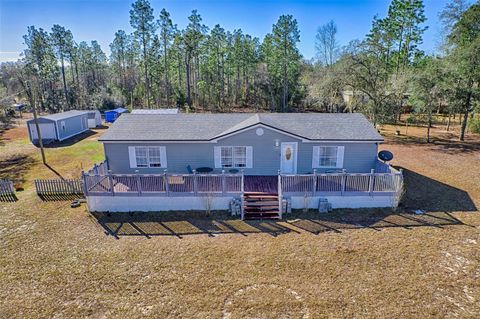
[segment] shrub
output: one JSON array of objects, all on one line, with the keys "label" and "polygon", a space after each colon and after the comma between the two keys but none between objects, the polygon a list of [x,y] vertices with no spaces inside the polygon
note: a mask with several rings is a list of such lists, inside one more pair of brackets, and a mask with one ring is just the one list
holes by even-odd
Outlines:
[{"label": "shrub", "polygon": [[480,116],[478,115],[476,116],[475,116],[471,119],[470,120],[468,124],[469,130],[473,133],[479,133],[480,135]]}]

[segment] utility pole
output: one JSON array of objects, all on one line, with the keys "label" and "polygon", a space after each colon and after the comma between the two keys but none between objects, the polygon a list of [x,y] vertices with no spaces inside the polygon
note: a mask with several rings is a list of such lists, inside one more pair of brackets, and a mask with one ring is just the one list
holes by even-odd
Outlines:
[{"label": "utility pole", "polygon": [[36,126],[37,135],[39,140],[39,144],[41,152],[42,161],[44,165],[47,165],[44,151],[43,142],[39,125],[38,120],[36,108],[36,98],[34,89],[30,86],[30,101],[32,105],[32,110],[34,118],[35,128]]}]

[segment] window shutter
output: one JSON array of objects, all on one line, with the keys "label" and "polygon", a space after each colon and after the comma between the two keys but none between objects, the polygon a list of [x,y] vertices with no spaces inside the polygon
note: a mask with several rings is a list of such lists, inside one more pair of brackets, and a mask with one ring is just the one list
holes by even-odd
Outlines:
[{"label": "window shutter", "polygon": [[344,158],[344,146],[338,146],[337,149],[337,163],[336,168],[343,168]]},{"label": "window shutter", "polygon": [[312,168],[319,168],[319,157],[320,147],[318,146],[313,146],[312,164]]},{"label": "window shutter", "polygon": [[221,168],[221,146],[215,146],[214,149],[214,164],[215,168]]},{"label": "window shutter", "polygon": [[161,168],[167,168],[167,163],[166,148],[165,146],[161,146],[160,149],[160,156]]},{"label": "window shutter", "polygon": [[135,147],[133,146],[129,146],[128,148],[129,158],[130,168],[135,168],[137,167],[136,160]]},{"label": "window shutter", "polygon": [[246,146],[246,168],[253,168],[253,147],[251,146]]}]

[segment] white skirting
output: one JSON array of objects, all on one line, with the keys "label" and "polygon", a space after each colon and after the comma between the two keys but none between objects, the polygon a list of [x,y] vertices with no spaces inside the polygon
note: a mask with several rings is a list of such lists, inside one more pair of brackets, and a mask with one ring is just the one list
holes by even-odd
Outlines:
[{"label": "white skirting", "polygon": [[326,198],[328,202],[332,204],[332,208],[363,208],[386,207],[390,207],[394,206],[394,196],[331,196],[309,197],[305,198],[304,196],[294,196],[290,197],[291,201],[292,209],[302,209],[306,207],[313,209],[318,209],[319,201],[320,198]]},{"label": "white skirting", "polygon": [[87,196],[87,203],[90,212],[128,212],[139,211],[143,212],[152,211],[168,211],[175,210],[179,211],[186,210],[207,210],[209,206],[211,210],[228,210],[230,201],[234,198],[233,196],[219,197],[176,197],[178,196],[173,197],[161,196],[163,197],[145,196]]},{"label": "white skirting", "polygon": [[[185,196],[181,197],[153,196],[87,196],[87,203],[90,212],[109,212],[158,211],[170,211],[175,210],[179,211],[192,210],[228,210],[230,201],[235,198],[234,196],[218,197],[201,197]],[[324,196],[316,197],[292,196],[287,198],[291,200],[292,209],[302,209],[306,207],[313,209],[318,209],[319,201],[320,198],[325,198],[332,204],[332,208],[361,208],[390,207],[394,206],[394,196]]]}]

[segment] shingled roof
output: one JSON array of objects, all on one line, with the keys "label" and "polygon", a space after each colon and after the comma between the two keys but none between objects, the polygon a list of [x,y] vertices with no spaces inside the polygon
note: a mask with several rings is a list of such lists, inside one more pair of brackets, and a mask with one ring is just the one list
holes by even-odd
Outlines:
[{"label": "shingled roof", "polygon": [[308,140],[343,141],[369,141],[380,142],[384,140],[374,127],[361,113],[230,113],[228,114],[171,114],[167,115],[151,114],[124,114],[105,132],[99,140],[104,142],[113,141],[210,141],[259,124]]}]

